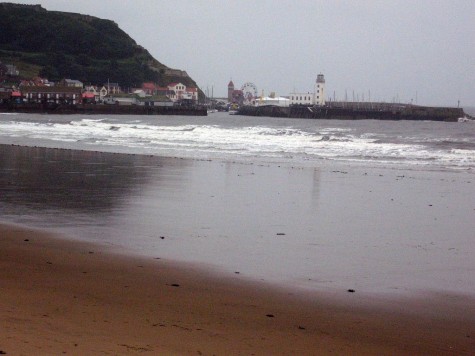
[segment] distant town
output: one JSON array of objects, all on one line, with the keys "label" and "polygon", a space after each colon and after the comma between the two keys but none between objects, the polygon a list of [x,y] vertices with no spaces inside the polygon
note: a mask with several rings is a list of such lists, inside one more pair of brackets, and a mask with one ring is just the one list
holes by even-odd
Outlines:
[{"label": "distant town", "polygon": [[302,93],[294,92],[285,97],[277,96],[272,92],[266,97],[263,92],[260,96],[254,83],[247,82],[238,90],[232,80],[228,83],[228,97],[219,99],[206,97],[204,102],[199,102],[198,88],[187,86],[180,82],[173,82],[163,87],[153,82],[142,83],[141,87],[124,89],[116,82],[111,81],[100,85],[86,85],[77,79],[65,78],[57,82],[50,81],[46,78],[36,77],[29,79],[21,79],[20,73],[13,64],[5,64],[0,62],[0,103],[28,104],[37,103],[45,103],[67,105],[92,104],[154,106],[160,107],[205,105],[222,110],[236,109],[243,106],[263,106],[272,105],[285,107],[292,105],[314,105],[321,106],[325,105],[325,80],[323,74],[319,74],[316,79],[314,91]]},{"label": "distant town", "polygon": [[21,78],[19,70],[12,64],[0,63],[0,106],[2,110],[22,112],[29,112],[109,114],[160,114],[183,115],[205,115],[210,112],[221,111],[250,116],[261,116],[324,119],[339,119],[358,120],[363,119],[457,121],[471,118],[459,108],[439,108],[423,107],[411,104],[364,102],[341,102],[326,100],[325,78],[323,74],[317,74],[313,92],[292,92],[287,96],[279,96],[274,93],[265,96],[263,92],[259,95],[256,85],[251,82],[244,83],[239,90],[231,79],[227,85],[228,98],[215,98],[207,96],[199,102],[199,88],[187,86],[180,82],[174,82],[162,87],[153,82],[143,82],[140,87],[123,89],[118,82],[109,81],[100,85],[87,85],[76,79],[65,78],[56,82],[51,82],[47,78],[37,77],[30,79]]},{"label": "distant town", "polygon": [[0,63],[0,104],[11,103],[15,104],[44,103],[68,105],[91,104],[157,106],[167,107],[174,106],[192,106],[198,104],[198,88],[190,87],[178,82],[170,83],[165,87],[161,87],[154,83],[143,83],[141,87],[124,90],[117,82],[108,82],[101,85],[86,85],[78,80],[66,78],[54,83],[45,78],[37,77],[30,79],[21,79],[20,73],[13,64]]}]

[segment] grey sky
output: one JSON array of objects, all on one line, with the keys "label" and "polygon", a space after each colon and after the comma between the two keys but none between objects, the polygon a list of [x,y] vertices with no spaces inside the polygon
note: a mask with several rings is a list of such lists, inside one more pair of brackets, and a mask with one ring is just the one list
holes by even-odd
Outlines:
[{"label": "grey sky", "polygon": [[202,89],[214,87],[214,96],[226,96],[227,84],[231,78],[237,87],[249,81],[255,83],[259,92],[287,95],[292,91],[312,91],[317,73],[324,73],[329,96],[339,99],[365,98],[371,95],[371,100],[408,102],[412,100],[422,105],[443,105],[456,106],[459,99],[462,106],[475,106],[475,0],[330,1],[243,0],[238,1],[76,0],[21,0],[17,3],[40,3],[45,9],[82,13],[113,20],[139,44],[145,47],[159,61],[170,67],[186,70]]}]

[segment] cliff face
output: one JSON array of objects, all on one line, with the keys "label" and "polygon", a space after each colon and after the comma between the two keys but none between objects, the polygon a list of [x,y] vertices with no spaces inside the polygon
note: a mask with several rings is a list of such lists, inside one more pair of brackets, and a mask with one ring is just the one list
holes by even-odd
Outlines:
[{"label": "cliff face", "polygon": [[25,5],[6,3],[0,3],[0,61],[15,64],[20,70],[20,74],[26,77],[38,75],[46,77],[51,80],[58,80],[66,77],[80,80],[85,83],[101,84],[108,81],[117,82],[124,87],[139,86],[142,82],[151,81],[164,85],[171,81],[179,81],[189,86],[197,86],[190,77],[170,74],[169,68],[153,58],[147,50],[140,46],[114,22],[87,15],[52,11],[48,11],[39,5]]}]

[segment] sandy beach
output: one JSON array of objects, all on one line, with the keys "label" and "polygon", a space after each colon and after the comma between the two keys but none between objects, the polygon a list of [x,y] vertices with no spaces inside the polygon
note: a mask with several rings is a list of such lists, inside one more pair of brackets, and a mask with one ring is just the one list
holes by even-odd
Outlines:
[{"label": "sandy beach", "polygon": [[338,298],[323,294],[309,293],[295,295],[292,291],[242,279],[237,274],[226,278],[208,274],[198,268],[156,259],[120,256],[92,244],[68,241],[38,231],[11,226],[0,226],[0,241],[0,351],[9,355],[96,354],[140,354],[213,355],[236,354],[257,355],[280,354],[336,354],[385,355],[472,354],[475,349],[474,299],[453,295],[428,295],[410,299],[386,300],[359,298],[357,291]]},{"label": "sandy beach", "polygon": [[195,160],[62,149],[0,145],[1,224],[0,231],[0,354],[15,355],[89,354],[304,355],[334,354],[385,355],[470,355],[475,349],[475,306],[473,281],[473,186],[470,175],[456,172],[433,172],[336,165],[308,168],[269,164],[247,164],[213,160]]}]

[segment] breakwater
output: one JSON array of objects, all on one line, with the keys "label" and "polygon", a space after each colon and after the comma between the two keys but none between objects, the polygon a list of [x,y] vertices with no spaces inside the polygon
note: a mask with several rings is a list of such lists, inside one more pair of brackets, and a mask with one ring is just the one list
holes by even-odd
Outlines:
[{"label": "breakwater", "polygon": [[49,104],[50,103],[42,104],[32,103],[16,104],[9,103],[7,104],[0,104],[0,112],[36,113],[53,114],[76,114],[95,115],[99,114],[114,115],[174,115],[197,116],[207,116],[207,112],[206,108],[198,106],[189,107],[183,106],[172,106],[168,107],[154,106],[120,105],[92,104],[67,105]]},{"label": "breakwater", "polygon": [[457,122],[458,119],[466,116],[462,108],[438,107],[429,107],[412,105],[396,104],[381,104],[375,103],[372,105],[350,105],[356,103],[331,103],[324,106],[312,106],[296,105],[288,107],[268,106],[247,106],[241,107],[238,111],[237,115],[278,117],[297,118],[320,119],[357,120],[365,120],[369,119],[382,120],[411,120],[440,121]]}]

